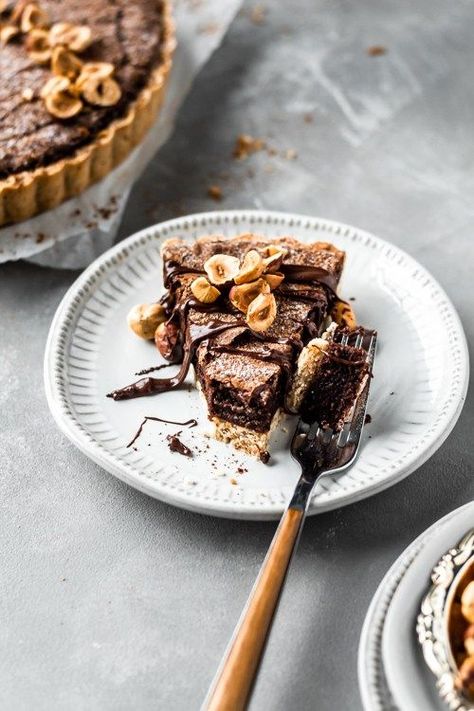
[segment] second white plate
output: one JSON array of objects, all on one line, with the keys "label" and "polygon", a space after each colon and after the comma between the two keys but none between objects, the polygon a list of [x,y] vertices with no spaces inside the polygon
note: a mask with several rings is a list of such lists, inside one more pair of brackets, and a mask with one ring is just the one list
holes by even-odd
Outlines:
[{"label": "second white plate", "polygon": [[[50,330],[45,357],[45,388],[50,408],[60,428],[82,451],[114,475],[150,495],[184,508],[224,517],[263,519],[279,517],[300,473],[288,450],[293,423],[287,422],[279,432],[267,466],[203,436],[208,424],[200,399],[189,377],[188,388],[152,397],[118,403],[104,397],[108,391],[135,380],[134,371],[160,362],[154,347],[131,336],[126,326],[126,314],[134,303],[155,300],[162,290],[160,245],[170,235],[191,239],[210,232],[232,235],[250,230],[272,237],[289,233],[304,241],[329,240],[347,252],[346,270],[341,285],[341,295],[355,298],[354,308],[361,323],[379,331],[379,346],[369,405],[373,423],[366,426],[358,460],[348,471],[319,485],[308,512],[315,513],[351,503],[392,485],[420,466],[441,444],[454,425],[461,410],[467,386],[468,360],[464,334],[455,310],[439,285],[417,262],[396,247],[361,230],[330,221],[295,215],[258,211],[228,211],[199,214],[156,225],[130,237],[97,259],[74,283],[59,307]],[[179,428],[149,422],[135,449],[125,447],[145,414],[181,421],[195,416],[200,427],[183,431],[182,439],[195,452],[192,460],[169,451],[165,436]]]}]

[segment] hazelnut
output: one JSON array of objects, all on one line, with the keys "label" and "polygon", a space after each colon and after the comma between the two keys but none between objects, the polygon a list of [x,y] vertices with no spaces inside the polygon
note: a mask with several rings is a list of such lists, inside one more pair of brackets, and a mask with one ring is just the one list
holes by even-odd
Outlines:
[{"label": "hazelnut", "polygon": [[61,91],[54,92],[46,94],[44,98],[45,107],[50,114],[59,119],[68,119],[78,114],[81,110],[83,105],[80,99],[73,94],[70,86],[68,89]]},{"label": "hazelnut", "polygon": [[467,695],[468,697],[473,698],[474,696],[474,656],[468,656],[462,663],[458,671],[455,684],[457,688]]},{"label": "hazelnut", "polygon": [[276,317],[276,304],[275,297],[270,293],[263,293],[256,297],[249,305],[247,312],[246,320],[251,329],[257,332],[262,332],[269,329]]},{"label": "hazelnut", "polygon": [[127,323],[131,330],[138,336],[143,339],[150,340],[154,338],[155,332],[158,326],[165,321],[166,316],[164,307],[161,304],[153,303],[151,304],[139,304],[133,307],[129,312],[127,316]]},{"label": "hazelnut", "polygon": [[284,275],[279,272],[275,272],[277,273],[264,274],[262,278],[267,282],[270,287],[272,291],[280,286],[284,279]]},{"label": "hazelnut", "polygon": [[80,90],[83,97],[88,103],[98,106],[113,106],[119,102],[121,95],[121,90],[119,85],[112,77],[91,76],[81,80],[80,85]]},{"label": "hazelnut", "polygon": [[51,46],[62,45],[66,46],[71,51],[80,53],[89,47],[92,41],[92,34],[89,27],[82,25],[80,26],[65,22],[55,23],[50,29],[49,34],[49,39]]},{"label": "hazelnut", "polygon": [[461,596],[461,605],[462,613],[467,620],[471,623],[474,623],[474,581],[471,581],[466,587],[463,592]]},{"label": "hazelnut", "polygon": [[244,257],[242,264],[238,273],[234,278],[235,284],[244,284],[258,279],[264,270],[264,265],[262,257],[257,251],[252,249]]},{"label": "hazelnut", "polygon": [[222,254],[215,254],[204,263],[204,268],[211,283],[217,285],[225,284],[227,282],[232,281],[239,271],[240,264],[239,259],[230,255]]},{"label": "hazelnut", "polygon": [[157,328],[154,335],[155,344],[163,358],[171,362],[179,362],[181,355],[181,347],[179,341],[179,331],[177,326],[172,322],[162,322]]},{"label": "hazelnut", "polygon": [[278,271],[281,267],[284,257],[287,253],[286,250],[278,250],[280,251],[275,251],[271,254],[263,259],[264,268],[265,272],[271,272]]},{"label": "hazelnut", "polygon": [[38,64],[44,64],[48,63],[51,57],[51,50],[48,38],[48,34],[45,30],[39,29],[33,29],[28,34],[25,44],[29,57]]},{"label": "hazelnut", "polygon": [[21,32],[18,27],[14,25],[5,25],[0,28],[0,44],[3,46],[7,44],[16,36]]},{"label": "hazelnut", "polygon": [[73,80],[81,73],[82,63],[76,55],[61,46],[55,46],[52,52],[51,67],[53,74],[65,76],[72,80]]},{"label": "hazelnut", "polygon": [[219,290],[214,287],[204,276],[200,276],[193,281],[190,287],[193,294],[198,301],[205,303],[211,303],[215,301],[219,298],[220,294]]},{"label": "hazelnut", "polygon": [[350,305],[342,301],[337,301],[332,308],[331,315],[334,321],[340,326],[344,326],[352,329],[356,328],[357,324],[356,318],[354,313]]},{"label": "hazelnut", "polygon": [[35,3],[30,3],[25,6],[21,15],[20,26],[22,32],[26,33],[35,28],[45,27],[48,23],[48,14]]},{"label": "hazelnut", "polygon": [[115,69],[113,64],[106,62],[85,62],[82,66],[80,74],[77,80],[79,87],[83,81],[91,77],[106,78],[112,76]]},{"label": "hazelnut", "polygon": [[464,646],[467,653],[470,656],[474,655],[474,624],[470,624],[464,632],[464,637],[463,635],[464,642]]},{"label": "hazelnut", "polygon": [[235,286],[232,287],[229,293],[229,298],[232,304],[243,313],[247,313],[248,308],[251,302],[253,301],[261,294],[270,292],[270,285],[263,279],[261,278],[255,281]]}]

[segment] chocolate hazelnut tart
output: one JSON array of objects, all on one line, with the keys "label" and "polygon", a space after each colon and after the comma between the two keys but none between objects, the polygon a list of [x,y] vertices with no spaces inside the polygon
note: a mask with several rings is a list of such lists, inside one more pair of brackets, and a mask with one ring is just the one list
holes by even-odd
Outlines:
[{"label": "chocolate hazelnut tart", "polygon": [[123,160],[142,139],[158,114],[164,96],[175,43],[169,0],[40,0],[33,2],[0,0],[0,74],[2,78],[0,92],[0,225],[18,222],[55,207],[101,179]]},{"label": "chocolate hazelnut tart", "polygon": [[182,385],[191,364],[205,399],[209,418],[214,426],[215,437],[266,461],[270,433],[283,414],[296,414],[337,430],[350,416],[355,402],[368,377],[365,353],[354,346],[359,331],[350,305],[340,300],[336,293],[345,258],[345,253],[326,242],[303,243],[291,237],[269,238],[251,233],[234,237],[206,236],[192,242],[177,238],[166,241],[162,246],[165,292],[158,304],[137,306],[129,313],[129,326],[139,336],[154,341],[162,356],[171,363],[182,363],[176,374],[168,378],[145,377],[108,395],[117,401],[171,390]]}]

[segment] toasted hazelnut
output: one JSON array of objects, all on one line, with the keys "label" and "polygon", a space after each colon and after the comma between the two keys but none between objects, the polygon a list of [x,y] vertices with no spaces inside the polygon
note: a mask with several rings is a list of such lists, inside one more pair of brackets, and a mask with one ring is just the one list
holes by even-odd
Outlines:
[{"label": "toasted hazelnut", "polygon": [[273,272],[278,271],[281,267],[284,257],[286,254],[286,250],[279,250],[271,254],[263,259],[264,269],[265,272]]},{"label": "toasted hazelnut", "polygon": [[284,275],[279,272],[274,273],[264,274],[262,278],[267,282],[270,287],[272,291],[280,286],[284,279]]},{"label": "toasted hazelnut", "polygon": [[258,279],[264,270],[264,266],[262,257],[257,251],[252,249],[245,255],[238,273],[234,278],[235,284],[244,284]]},{"label": "toasted hazelnut", "polygon": [[48,23],[48,14],[35,3],[30,3],[25,6],[21,15],[20,26],[22,32],[26,33],[35,28],[45,27]]},{"label": "toasted hazelnut", "polygon": [[458,671],[455,683],[456,687],[469,697],[474,698],[474,656],[468,656],[462,663]]},{"label": "toasted hazelnut", "polygon": [[356,328],[357,324],[356,318],[354,313],[350,305],[345,302],[341,301],[337,301],[332,308],[331,315],[333,319],[339,326],[343,326],[347,327],[351,329]]},{"label": "toasted hazelnut", "polygon": [[229,298],[232,304],[238,309],[244,313],[246,313],[251,302],[255,300],[260,294],[269,293],[270,291],[270,286],[264,279],[260,278],[258,280],[244,284],[233,286],[229,293]]},{"label": "toasted hazelnut", "polygon": [[471,581],[466,587],[463,592],[461,596],[461,605],[462,613],[467,620],[471,623],[474,623],[474,581]]},{"label": "toasted hazelnut", "polygon": [[164,322],[166,317],[164,307],[160,304],[153,303],[151,304],[139,304],[133,307],[129,312],[127,316],[127,323],[131,330],[138,336],[143,339],[150,340],[154,338],[157,327]]},{"label": "toasted hazelnut", "polygon": [[239,259],[230,255],[222,254],[215,254],[204,263],[204,268],[211,283],[216,285],[220,285],[233,280],[236,275],[238,274],[240,265]]},{"label": "toasted hazelnut", "polygon": [[18,27],[14,25],[5,25],[0,28],[0,44],[3,46],[7,44],[16,36],[21,32]]},{"label": "toasted hazelnut", "polygon": [[68,119],[78,114],[81,110],[83,105],[80,99],[75,96],[74,94],[67,90],[48,94],[44,99],[46,110],[52,115],[60,119]]},{"label": "toasted hazelnut", "polygon": [[120,100],[121,94],[121,90],[119,85],[113,78],[109,77],[93,76],[81,81],[80,86],[81,94],[88,103],[98,106],[113,106]]},{"label": "toasted hazelnut", "polygon": [[198,301],[205,303],[211,303],[215,301],[219,298],[220,294],[219,290],[214,287],[204,276],[200,276],[193,281],[190,287],[193,294]]},{"label": "toasted hazelnut", "polygon": [[115,69],[113,64],[106,62],[87,62],[82,65],[80,74],[77,80],[78,85],[91,77],[102,78],[106,78],[112,76]]},{"label": "toasted hazelnut", "polygon": [[38,64],[44,64],[48,63],[51,57],[51,49],[48,38],[48,33],[42,29],[33,29],[28,33],[25,44],[26,49],[30,58]]},{"label": "toasted hazelnut", "polygon": [[51,46],[61,45],[65,46],[71,51],[80,53],[89,47],[92,41],[92,33],[90,27],[83,25],[75,25],[65,22],[55,23],[50,29],[49,36]]},{"label": "toasted hazelnut", "polygon": [[52,52],[51,63],[52,74],[65,76],[72,80],[73,80],[80,74],[82,66],[81,60],[73,53],[61,46],[55,46]]},{"label": "toasted hazelnut", "polygon": [[464,640],[464,646],[466,651],[469,656],[474,656],[474,624],[470,624],[464,632],[463,638]]},{"label": "toasted hazelnut", "polygon": [[263,293],[256,297],[250,304],[247,311],[246,320],[251,329],[257,332],[262,332],[268,330],[275,319],[277,311],[275,297],[270,293]]},{"label": "toasted hazelnut", "polygon": [[163,358],[164,358],[170,362],[177,362],[180,360],[181,352],[181,348],[179,342],[179,331],[177,326],[172,322],[164,322],[158,326],[155,332],[154,338],[156,346]]},{"label": "toasted hazelnut", "polygon": [[54,76],[49,79],[43,86],[40,92],[40,96],[45,99],[48,95],[64,91],[68,91],[71,87],[71,83],[67,77],[59,76]]}]

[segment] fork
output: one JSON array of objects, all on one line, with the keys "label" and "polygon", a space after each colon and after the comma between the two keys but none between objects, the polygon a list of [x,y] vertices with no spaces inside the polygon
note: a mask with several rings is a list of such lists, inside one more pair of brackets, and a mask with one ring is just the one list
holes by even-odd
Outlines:
[{"label": "fork", "polygon": [[[299,420],[291,444],[291,454],[301,466],[301,474],[291,499],[281,519],[248,600],[202,707],[203,711],[238,711],[246,708],[255,678],[289,567],[301,533],[314,486],[323,476],[338,473],[352,464],[356,456],[364,423],[371,379],[370,375],[357,399],[349,421],[338,431],[321,428],[317,422],[309,423]],[[342,336],[341,344],[347,344],[350,338],[355,338],[354,346],[364,349],[367,353],[366,362],[371,373],[375,356],[377,336],[375,332],[359,331]]]}]

